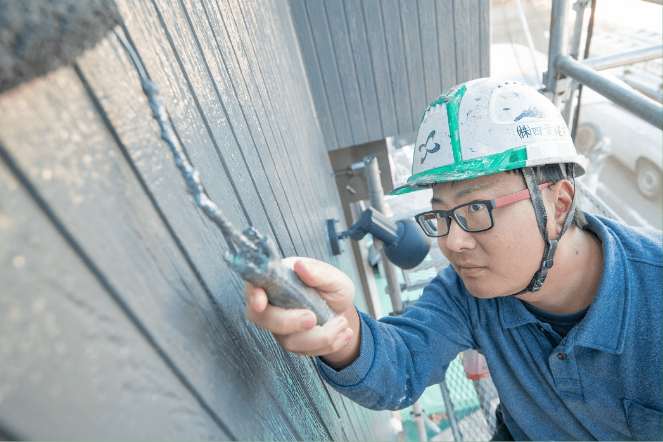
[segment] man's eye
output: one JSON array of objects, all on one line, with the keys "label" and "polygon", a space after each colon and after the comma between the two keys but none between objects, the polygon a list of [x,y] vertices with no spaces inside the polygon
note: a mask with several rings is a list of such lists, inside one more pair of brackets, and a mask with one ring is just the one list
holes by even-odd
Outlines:
[{"label": "man's eye", "polygon": [[486,209],[486,207],[484,204],[476,203],[475,204],[471,204],[469,207],[469,212],[478,212]]}]

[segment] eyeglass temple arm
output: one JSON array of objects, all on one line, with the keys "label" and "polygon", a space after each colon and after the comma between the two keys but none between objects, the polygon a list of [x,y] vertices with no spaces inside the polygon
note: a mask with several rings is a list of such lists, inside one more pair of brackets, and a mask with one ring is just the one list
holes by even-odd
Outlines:
[{"label": "eyeglass temple arm", "polygon": [[[524,189],[524,190],[508,195],[498,198],[494,200],[495,207],[498,207],[513,203],[530,198],[530,194],[528,189]],[[538,185],[540,191],[547,187],[553,183],[545,183]]]}]

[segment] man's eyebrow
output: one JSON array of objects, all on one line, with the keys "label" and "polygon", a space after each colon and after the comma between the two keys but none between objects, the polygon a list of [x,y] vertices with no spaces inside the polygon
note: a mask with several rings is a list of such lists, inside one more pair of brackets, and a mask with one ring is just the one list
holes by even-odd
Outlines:
[{"label": "man's eyebrow", "polygon": [[[484,182],[485,183],[475,183],[464,189],[456,193],[453,197],[455,199],[459,199],[470,194],[480,190],[486,189],[492,187],[492,185]],[[444,201],[434,196],[431,200],[431,204],[444,204]]]},{"label": "man's eyebrow", "polygon": [[462,190],[455,194],[454,198],[459,199],[465,196],[480,190],[483,190],[492,187],[492,185],[488,183],[484,182],[482,183],[474,183],[468,187]]}]

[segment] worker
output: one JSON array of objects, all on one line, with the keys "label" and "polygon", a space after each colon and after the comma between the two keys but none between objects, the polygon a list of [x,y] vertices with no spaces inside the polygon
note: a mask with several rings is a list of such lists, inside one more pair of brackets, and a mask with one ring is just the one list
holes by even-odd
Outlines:
[{"label": "worker", "polygon": [[247,317],[270,332],[289,352],[315,357],[321,377],[342,394],[368,408],[398,410],[413,404],[427,387],[441,382],[451,361],[462,351],[474,348],[484,355],[500,397],[502,425],[493,440],[663,440],[662,298],[663,248],[661,231],[630,227],[609,219],[584,213],[576,207],[575,177],[584,174],[583,157],[577,154],[563,119],[553,104],[535,90],[519,82],[478,79],[459,85],[444,93],[426,109],[418,132],[413,161],[413,175],[391,194],[402,194],[425,188],[433,188],[432,209],[414,217],[427,235],[435,237],[450,266],[440,272],[424,290],[420,299],[400,316],[376,320],[353,308],[354,286],[350,278],[329,264],[306,258],[290,258],[286,260],[305,283],[315,288],[339,316],[319,327],[311,310],[284,310],[268,304],[264,290],[246,284]]}]

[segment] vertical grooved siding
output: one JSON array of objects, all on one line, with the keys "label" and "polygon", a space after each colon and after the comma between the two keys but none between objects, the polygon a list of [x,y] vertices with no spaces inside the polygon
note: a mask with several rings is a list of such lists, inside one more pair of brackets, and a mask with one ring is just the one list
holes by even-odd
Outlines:
[{"label": "vertical grooved siding", "polygon": [[[0,433],[21,439],[337,440],[384,440],[390,438],[389,413],[364,410],[321,381],[312,359],[289,354],[268,333],[252,324],[245,316],[244,283],[221,259],[228,247],[221,233],[196,207],[153,118],[133,63],[112,32],[70,65],[0,95],[0,375]],[[127,34],[165,102],[174,129],[211,198],[238,228],[254,227],[275,239],[283,256],[303,255],[330,262],[358,280],[351,251],[332,257],[324,225],[327,218],[344,219],[326,151],[328,145],[351,144],[383,132],[373,75],[360,75],[355,63],[366,63],[370,47],[361,16],[345,19],[355,2],[259,0],[116,0]],[[358,48],[357,57],[316,60],[317,71],[306,72],[303,61],[316,56],[314,43],[344,54]],[[309,85],[326,90],[328,108],[316,108]],[[313,44],[298,45],[303,31]],[[381,64],[389,66],[383,50]]]},{"label": "vertical grooved siding", "polygon": [[416,130],[426,106],[447,89],[461,82],[489,75],[490,0],[347,0],[341,1],[305,0],[289,0],[295,27],[316,109],[329,150],[365,143]]}]

